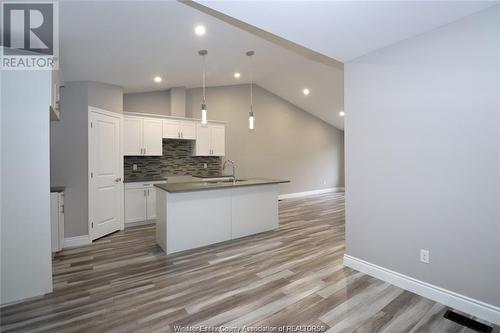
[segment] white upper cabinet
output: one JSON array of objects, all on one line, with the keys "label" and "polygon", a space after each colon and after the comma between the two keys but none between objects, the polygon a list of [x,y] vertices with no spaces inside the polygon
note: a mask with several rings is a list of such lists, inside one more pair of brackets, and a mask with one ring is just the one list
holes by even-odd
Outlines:
[{"label": "white upper cabinet", "polygon": [[137,117],[130,117],[124,116],[124,132],[123,137],[124,151],[124,155],[134,156],[138,155],[142,155],[143,149],[142,140],[143,136],[143,132],[142,119]]},{"label": "white upper cabinet", "polygon": [[210,156],[211,154],[210,135],[210,127],[207,125],[204,126],[200,124],[196,124],[196,137],[195,150],[194,155],[197,156]]},{"label": "white upper cabinet", "polygon": [[179,125],[177,120],[165,119],[163,121],[163,133],[162,137],[166,139],[179,139],[180,137]]},{"label": "white upper cabinet", "polygon": [[225,154],[225,126],[223,125],[211,125],[211,144],[212,154],[210,155],[219,156],[224,156]]},{"label": "white upper cabinet", "polygon": [[181,139],[192,140],[196,140],[196,123],[193,121],[179,121],[180,125]]},{"label": "white upper cabinet", "polygon": [[221,124],[210,124],[210,123],[206,125],[198,124],[196,126],[196,140],[194,156],[225,156],[225,126]]},{"label": "white upper cabinet", "polygon": [[143,121],[143,139],[144,155],[149,156],[162,156],[162,119],[149,119],[145,118]]},{"label": "white upper cabinet", "polygon": [[60,119],[60,87],[63,85],[60,78],[60,71],[58,70],[52,70],[52,80],[51,93],[50,116],[50,120],[53,121],[59,121]]},{"label": "white upper cabinet", "polygon": [[149,156],[162,156],[162,119],[125,116],[124,119],[124,155],[129,156],[136,156],[140,155]]},{"label": "white upper cabinet", "polygon": [[192,121],[186,120],[164,119],[163,122],[163,138],[171,139],[175,139],[196,140],[196,124]]}]

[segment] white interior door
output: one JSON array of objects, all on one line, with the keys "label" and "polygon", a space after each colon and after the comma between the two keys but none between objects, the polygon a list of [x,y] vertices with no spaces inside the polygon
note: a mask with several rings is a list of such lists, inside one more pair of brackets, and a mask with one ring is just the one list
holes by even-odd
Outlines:
[{"label": "white interior door", "polygon": [[89,154],[89,166],[90,170],[89,189],[89,234],[92,240],[93,240],[118,230],[123,229],[123,212],[122,207],[123,197],[121,139],[121,117],[95,111],[90,111]]}]

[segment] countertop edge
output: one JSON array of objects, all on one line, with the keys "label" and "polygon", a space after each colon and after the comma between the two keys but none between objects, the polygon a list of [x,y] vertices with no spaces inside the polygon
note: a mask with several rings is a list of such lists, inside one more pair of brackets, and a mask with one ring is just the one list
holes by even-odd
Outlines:
[{"label": "countertop edge", "polygon": [[[193,192],[211,190],[225,189],[241,187],[268,185],[290,183],[290,180],[275,180],[271,179],[267,180],[261,179],[254,179],[255,180],[261,180],[261,182],[252,183],[252,182],[247,183],[243,182],[235,184],[221,184],[206,186],[194,187],[183,189],[168,189],[163,187],[167,186],[172,185],[178,186],[183,183],[171,184],[157,184],[153,185],[160,189],[170,193],[178,193]],[[190,184],[203,183],[205,182],[194,182],[190,183],[185,183],[186,184]],[[249,179],[250,182],[252,179]]]}]

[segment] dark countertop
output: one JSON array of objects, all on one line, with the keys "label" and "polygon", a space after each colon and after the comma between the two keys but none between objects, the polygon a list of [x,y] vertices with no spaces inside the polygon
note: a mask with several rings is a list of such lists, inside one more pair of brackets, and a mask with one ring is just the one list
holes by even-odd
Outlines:
[{"label": "dark countertop", "polygon": [[233,184],[233,182],[220,182],[200,181],[179,183],[163,184],[156,184],[155,186],[170,193],[185,192],[205,190],[222,189],[227,188],[240,187],[262,185],[272,184],[289,183],[289,180],[281,180],[267,179],[254,178],[250,179],[240,180]]},{"label": "dark countertop", "polygon": [[65,190],[65,186],[53,186],[50,188],[50,192],[64,192]]},{"label": "dark countertop", "polygon": [[148,182],[163,181],[167,181],[168,179],[168,177],[149,177],[144,178],[125,178],[123,182],[125,183],[144,182]]}]

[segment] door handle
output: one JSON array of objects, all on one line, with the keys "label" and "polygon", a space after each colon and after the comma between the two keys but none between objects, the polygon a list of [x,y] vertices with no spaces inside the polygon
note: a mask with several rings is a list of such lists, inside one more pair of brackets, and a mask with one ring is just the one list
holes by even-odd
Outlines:
[{"label": "door handle", "polygon": [[121,177],[119,177],[115,179],[116,184],[117,183],[121,181]]}]

